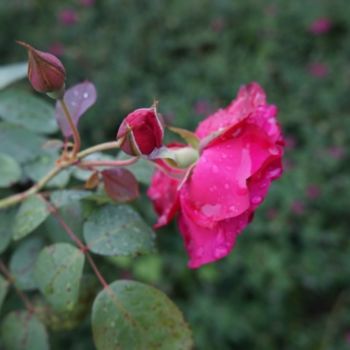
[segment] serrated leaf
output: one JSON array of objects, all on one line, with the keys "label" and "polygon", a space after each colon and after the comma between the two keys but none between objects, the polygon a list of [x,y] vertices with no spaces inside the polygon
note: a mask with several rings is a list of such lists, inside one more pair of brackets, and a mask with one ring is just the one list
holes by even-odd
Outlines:
[{"label": "serrated leaf", "polygon": [[154,241],[155,235],[153,231],[143,220],[137,212],[127,205],[107,205],[98,209],[91,214],[85,223],[83,228],[84,238],[88,246],[89,250],[97,254],[110,256],[119,255],[123,256],[149,253],[154,251]]},{"label": "serrated leaf", "polygon": [[92,327],[94,340],[97,350],[107,350],[126,349],[141,350],[148,349],[171,350],[186,350],[191,349],[193,345],[191,332],[184,320],[181,312],[176,306],[164,293],[157,289],[135,281],[116,281],[99,293],[93,304],[92,313]]},{"label": "serrated leaf", "polygon": [[26,311],[13,311],[6,316],[1,325],[1,338],[5,349],[10,350],[49,350],[48,336],[44,326],[34,314]]},{"label": "serrated leaf", "polygon": [[21,169],[17,161],[10,156],[5,154],[0,153],[0,187],[8,187],[17,182],[21,177]]},{"label": "serrated leaf", "polygon": [[[74,234],[80,238],[82,238],[83,216],[83,212],[81,202],[77,201],[72,201],[72,202],[63,206],[58,209],[60,216],[67,225],[74,233]],[[54,216],[50,216],[45,223],[45,227],[47,234],[50,238],[52,242],[66,242],[71,243],[71,238],[67,234],[64,229],[60,224]]]},{"label": "serrated leaf", "polygon": [[[25,174],[32,180],[35,182],[37,182],[51,170],[55,165],[56,159],[57,161],[58,155],[56,154],[50,154],[48,153],[37,158],[25,164],[24,169]],[[61,188],[66,186],[69,180],[71,172],[71,169],[65,169],[47,183],[46,187],[61,187]]]},{"label": "serrated leaf", "polygon": [[33,195],[26,199],[21,205],[15,218],[13,228],[13,239],[17,240],[23,238],[37,228],[48,217],[50,213],[45,202],[37,195]]},{"label": "serrated leaf", "polygon": [[29,130],[39,133],[49,134],[57,131],[57,126],[54,117],[54,108],[46,102],[43,99],[30,94],[24,91],[16,90],[8,90],[0,93],[0,117],[5,120],[13,124],[19,125]]},{"label": "serrated leaf", "polygon": [[19,80],[24,78],[27,74],[28,64],[27,62],[19,62],[21,63],[17,63],[6,65],[0,66],[0,89],[2,89],[11,84]]},{"label": "serrated leaf", "polygon": [[12,228],[15,216],[17,212],[17,208],[8,208],[10,209],[6,209],[0,210],[0,253],[4,252],[8,246],[11,240],[12,234]]},{"label": "serrated leaf", "polygon": [[36,289],[36,285],[33,274],[34,270],[34,266],[36,262],[37,257],[39,253],[44,246],[44,242],[38,238],[30,238],[19,245],[12,255],[9,266],[10,267],[10,271],[15,280],[15,284],[19,289],[26,290],[31,290]]},{"label": "serrated leaf", "polygon": [[137,181],[133,174],[129,170],[122,168],[115,168],[113,169],[106,169],[101,172],[103,180],[105,190],[108,196],[112,199],[116,201],[123,202],[131,201],[135,199],[139,196],[139,189]]},{"label": "serrated leaf", "polygon": [[35,134],[34,133],[19,126],[15,125],[5,122],[0,122],[0,148],[1,152],[9,155],[15,159],[20,163],[24,163],[30,160],[34,159],[39,155],[45,153],[42,146],[45,142],[45,138]]},{"label": "serrated leaf", "polygon": [[57,208],[79,201],[89,196],[90,196],[91,193],[87,191],[81,190],[58,190],[60,191],[55,191],[51,193],[51,195],[50,199],[53,205]]},{"label": "serrated leaf", "polygon": [[4,278],[0,275],[0,310],[1,310],[2,305],[7,293],[9,285],[9,282]]},{"label": "serrated leaf", "polygon": [[39,255],[36,262],[34,276],[40,290],[52,307],[57,311],[69,311],[73,309],[78,299],[79,293],[80,282],[82,275],[85,257],[83,253],[78,249],[71,245],[66,243],[58,243],[47,247],[42,250]]},{"label": "serrated leaf", "polygon": [[[96,89],[93,83],[86,81],[76,85],[67,90],[64,95],[64,100],[71,115],[73,122],[77,126],[80,118],[96,101],[97,96]],[[68,137],[72,135],[72,131],[67,120],[60,102],[57,100],[56,107],[56,113],[55,113],[57,122],[64,136]]]}]

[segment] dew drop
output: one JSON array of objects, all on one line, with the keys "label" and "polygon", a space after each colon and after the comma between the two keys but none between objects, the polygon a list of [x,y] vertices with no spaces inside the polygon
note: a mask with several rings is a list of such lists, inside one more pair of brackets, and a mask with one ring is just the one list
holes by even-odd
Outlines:
[{"label": "dew drop", "polygon": [[211,217],[219,214],[221,209],[221,205],[218,204],[214,205],[208,204],[204,204],[206,205],[202,206],[201,210],[203,214],[209,217]]},{"label": "dew drop", "polygon": [[212,168],[213,173],[218,173],[219,171],[218,167],[215,165],[213,165]]},{"label": "dew drop", "polygon": [[86,91],[83,95],[83,98],[87,99],[88,98],[88,94]]},{"label": "dew drop", "polygon": [[224,187],[225,189],[229,189],[230,187],[228,183],[225,183]]},{"label": "dew drop", "polygon": [[242,130],[242,128],[239,128],[235,130],[232,132],[232,137],[236,137],[240,135]]},{"label": "dew drop", "polygon": [[277,169],[270,170],[269,173],[268,173],[271,178],[275,178],[279,176],[280,176],[282,170],[279,168],[275,168]]},{"label": "dew drop", "polygon": [[270,147],[272,148],[269,148],[269,152],[273,155],[278,155],[279,153],[279,152],[278,148],[274,147]]},{"label": "dew drop", "polygon": [[255,204],[260,204],[262,202],[263,198],[260,196],[253,196],[251,200],[252,203]]},{"label": "dew drop", "polygon": [[218,258],[216,259],[223,257],[228,254],[228,249],[225,247],[222,246],[215,248],[214,254],[215,258]]}]

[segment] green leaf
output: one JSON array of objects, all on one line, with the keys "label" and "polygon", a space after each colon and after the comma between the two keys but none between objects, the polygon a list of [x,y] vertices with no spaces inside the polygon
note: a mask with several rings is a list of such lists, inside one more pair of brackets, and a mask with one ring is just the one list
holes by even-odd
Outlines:
[{"label": "green leaf", "polygon": [[30,238],[19,245],[11,257],[9,266],[11,274],[15,279],[15,284],[19,289],[26,290],[32,290],[37,288],[34,278],[34,267],[40,250],[44,247],[44,243],[41,239],[37,238]]},{"label": "green leaf", "polygon": [[42,147],[45,142],[45,138],[35,134],[34,133],[19,126],[4,122],[0,122],[0,148],[1,152],[7,154],[15,159],[20,163],[24,163],[30,160],[34,159],[39,155],[45,152]]},{"label": "green leaf", "polygon": [[[72,231],[80,238],[82,238],[83,218],[83,211],[82,206],[80,201],[74,201],[69,204],[65,205],[58,209],[60,215],[63,220]],[[50,216],[45,223],[45,227],[48,235],[53,242],[65,242],[70,243],[71,239],[57,220],[57,219],[52,216]]]},{"label": "green leaf", "polygon": [[44,326],[34,314],[26,311],[13,311],[6,316],[1,325],[1,337],[5,350],[48,350],[49,348],[48,336]]},{"label": "green leaf", "polygon": [[23,78],[27,76],[28,63],[26,62],[22,62],[18,63],[0,66],[0,89],[2,89],[14,82]]},{"label": "green leaf", "polygon": [[60,191],[55,191],[51,193],[51,195],[50,199],[53,205],[57,208],[70,204],[73,202],[79,201],[84,198],[88,197],[92,194],[88,191],[80,190],[58,190]]},{"label": "green leaf", "polygon": [[2,306],[4,300],[9,286],[9,282],[0,275],[0,311]]},{"label": "green leaf", "polygon": [[198,149],[200,141],[196,134],[188,130],[180,128],[168,126],[168,129],[182,137],[185,141],[195,149]]},{"label": "green leaf", "polygon": [[35,132],[49,134],[58,130],[54,114],[54,108],[42,99],[23,91],[17,90],[9,90],[0,93],[0,117],[5,120],[13,124],[16,124]]},{"label": "green leaf", "polygon": [[[25,174],[32,180],[35,182],[37,182],[52,169],[55,165],[56,161],[58,158],[58,154],[45,154],[25,164],[24,169]],[[65,187],[69,181],[71,170],[69,169],[65,169],[47,183],[46,187]]]},{"label": "green leaf", "polygon": [[0,210],[0,253],[4,252],[8,246],[11,240],[12,234],[12,227],[17,210],[16,208],[8,208],[10,209],[6,209]]},{"label": "green leaf", "polygon": [[107,205],[94,211],[85,223],[83,231],[85,240],[90,250],[97,254],[110,256],[115,255],[132,255],[149,253],[154,251],[154,241],[155,235],[153,231],[143,220],[137,212],[127,205]]},{"label": "green leaf", "polygon": [[85,259],[84,255],[80,250],[69,244],[65,243],[57,243],[43,249],[40,253],[36,262],[34,276],[39,288],[47,300],[56,311],[69,311],[73,309],[78,299],[80,283]]},{"label": "green leaf", "polygon": [[19,165],[16,160],[9,156],[5,154],[0,153],[0,165],[1,163],[0,172],[0,187],[8,187],[20,180],[21,176],[21,169]]},{"label": "green leaf", "polygon": [[191,349],[193,345],[192,340],[191,332],[188,326],[184,320],[181,312],[171,300],[162,292],[154,288],[135,281],[116,281],[99,293],[93,304],[92,313],[92,325],[94,341],[98,350],[132,349],[135,350],[148,349],[171,350],[182,350]]},{"label": "green leaf", "polygon": [[21,205],[15,218],[13,229],[13,239],[17,240],[23,238],[37,228],[50,214],[46,204],[38,195],[33,195],[26,199]]}]

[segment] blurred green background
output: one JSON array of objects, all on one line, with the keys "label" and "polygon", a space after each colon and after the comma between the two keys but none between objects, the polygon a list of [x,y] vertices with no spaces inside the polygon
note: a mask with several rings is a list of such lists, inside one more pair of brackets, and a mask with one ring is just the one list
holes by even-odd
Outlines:
[{"label": "blurred green background", "polygon": [[[164,291],[179,305],[193,330],[197,350],[294,349],[350,349],[350,184],[349,169],[350,121],[350,2],[346,0],[260,0],[173,0],[60,0],[0,0],[0,65],[22,61],[27,57],[22,48],[14,43],[17,38],[43,50],[50,50],[61,58],[68,72],[68,86],[88,78],[95,83],[99,94],[97,103],[80,122],[85,145],[113,139],[121,119],[135,108],[151,105],[155,99],[160,102],[159,109],[169,124],[192,129],[204,118],[219,107],[227,105],[234,97],[240,85],[253,81],[259,82],[267,92],[269,101],[279,106],[279,116],[286,138],[285,172],[283,178],[272,185],[269,196],[257,211],[254,221],[238,239],[235,249],[228,258],[195,271],[188,270],[182,240],[174,223],[158,233],[159,255],[119,261],[111,274],[147,282],[157,286]],[[55,334],[56,349],[90,349],[92,345],[83,325],[80,330]],[[155,221],[150,203],[144,196],[136,204],[150,224]],[[21,82],[23,88],[29,89],[27,82]]]}]

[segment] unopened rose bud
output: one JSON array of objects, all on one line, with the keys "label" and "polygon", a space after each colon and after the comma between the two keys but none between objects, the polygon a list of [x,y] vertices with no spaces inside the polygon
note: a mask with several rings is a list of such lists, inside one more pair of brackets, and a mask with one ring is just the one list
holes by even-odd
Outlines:
[{"label": "unopened rose bud", "polygon": [[164,130],[162,123],[155,107],[145,108],[138,109],[129,114],[123,121],[120,126],[117,135],[117,139],[123,139],[121,149],[126,153],[133,156],[148,155],[155,149],[161,147],[163,142]]},{"label": "unopened rose bud", "polygon": [[43,93],[49,93],[58,97],[63,94],[66,73],[63,65],[59,59],[53,55],[49,53],[37,50],[28,44],[17,40],[18,44],[24,47],[28,50],[28,78],[33,88],[37,91]]}]

